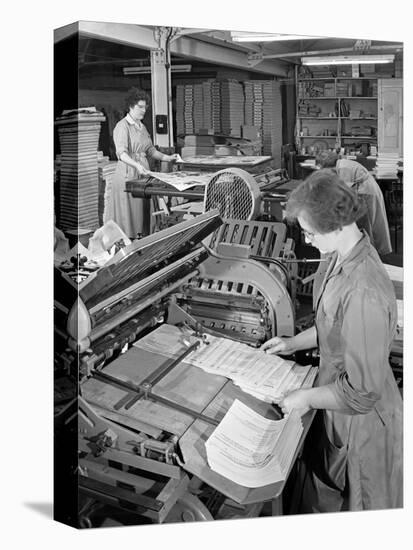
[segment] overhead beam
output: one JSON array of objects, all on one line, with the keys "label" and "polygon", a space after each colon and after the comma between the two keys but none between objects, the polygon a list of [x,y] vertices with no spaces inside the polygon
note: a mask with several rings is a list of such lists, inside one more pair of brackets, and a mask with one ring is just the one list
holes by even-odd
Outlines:
[{"label": "overhead beam", "polygon": [[[62,36],[65,38],[70,30],[77,32],[90,37],[114,42],[145,49],[153,49],[158,48],[158,43],[155,39],[154,32],[155,27],[151,28],[144,27],[132,24],[114,23],[107,23],[84,21],[80,21],[75,24],[75,29],[72,25],[55,30],[55,41]],[[60,31],[57,36],[57,31]]]},{"label": "overhead beam", "polygon": [[[175,40],[171,46],[171,53],[194,59],[200,61],[229,66],[250,71],[252,70],[248,60],[248,54],[223,46],[186,37],[182,37]],[[285,63],[264,61],[257,66],[253,70],[266,74],[270,74],[276,76],[287,76],[288,71],[288,67]]]},{"label": "overhead beam", "polygon": [[80,23],[76,22],[71,24],[58,28],[54,30],[54,43],[57,43],[61,41],[78,32],[79,30],[79,24]]},{"label": "overhead beam", "polygon": [[[224,65],[249,71],[254,70],[261,73],[285,77],[288,73],[288,64],[277,61],[264,61],[252,69],[248,61],[248,54],[228,47],[206,42],[187,36],[183,36],[172,41],[170,48],[171,54],[187,57],[203,62]],[[150,50],[159,49],[159,44],[154,35],[155,27],[150,28],[132,24],[110,23],[80,21],[74,24],[55,30],[55,43],[76,32],[95,38]]]},{"label": "overhead beam", "polygon": [[[311,55],[319,55],[340,53],[349,52],[353,53],[358,51],[360,54],[360,50],[356,50],[352,47],[348,47],[346,48],[339,48],[319,50],[314,50],[294,52],[285,53],[269,54],[265,54],[261,56],[263,60],[270,59],[283,58],[304,56]],[[363,53],[367,53],[371,50],[377,51],[378,50],[384,50],[403,49],[403,43],[398,45],[386,45],[370,46],[367,50],[363,50]]]}]

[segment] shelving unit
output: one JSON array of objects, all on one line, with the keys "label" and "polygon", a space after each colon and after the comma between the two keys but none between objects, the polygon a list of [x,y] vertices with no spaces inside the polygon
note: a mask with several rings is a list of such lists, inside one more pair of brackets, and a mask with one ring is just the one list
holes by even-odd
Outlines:
[{"label": "shelving unit", "polygon": [[371,145],[377,147],[378,95],[377,91],[378,81],[377,77],[356,77],[343,76],[339,77],[331,77],[297,78],[297,97],[296,140],[297,150],[302,154],[316,154],[320,149],[342,148],[358,148],[362,147],[370,152]]}]

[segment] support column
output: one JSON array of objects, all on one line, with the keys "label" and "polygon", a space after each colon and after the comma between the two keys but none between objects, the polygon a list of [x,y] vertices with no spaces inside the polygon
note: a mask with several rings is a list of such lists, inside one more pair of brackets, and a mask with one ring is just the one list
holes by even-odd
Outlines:
[{"label": "support column", "polygon": [[163,152],[170,153],[174,145],[173,137],[172,116],[172,93],[169,42],[170,29],[166,27],[157,27],[155,31],[155,37],[159,46],[157,49],[151,50],[151,74],[152,96],[153,128],[154,128],[153,141]]}]

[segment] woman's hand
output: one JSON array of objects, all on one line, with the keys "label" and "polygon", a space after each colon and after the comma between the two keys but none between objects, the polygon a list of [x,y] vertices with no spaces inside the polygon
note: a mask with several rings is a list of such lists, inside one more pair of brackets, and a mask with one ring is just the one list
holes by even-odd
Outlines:
[{"label": "woman's hand", "polygon": [[286,355],[294,353],[296,349],[294,337],[281,338],[279,337],[274,337],[263,344],[260,348],[263,351],[265,351],[270,354],[275,354],[280,353]]},{"label": "woman's hand", "polygon": [[136,163],[136,169],[139,175],[145,175],[149,174],[149,170],[148,170],[142,165],[138,163]]},{"label": "woman's hand", "polygon": [[176,153],[175,154],[169,155],[165,155],[165,156],[164,160],[168,162],[176,162],[180,160],[180,155]]},{"label": "woman's hand", "polygon": [[311,408],[310,406],[309,391],[304,389],[299,389],[293,391],[287,395],[277,402],[282,411],[285,415],[289,414],[294,409],[300,410],[301,416],[307,412]]}]

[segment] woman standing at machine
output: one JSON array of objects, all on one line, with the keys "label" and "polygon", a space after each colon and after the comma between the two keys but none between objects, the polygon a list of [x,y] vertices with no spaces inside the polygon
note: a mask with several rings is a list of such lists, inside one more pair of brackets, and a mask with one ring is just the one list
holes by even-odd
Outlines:
[{"label": "woman standing at machine", "polygon": [[178,160],[178,154],[166,155],[157,150],[153,145],[149,134],[142,121],[145,115],[149,100],[147,92],[131,87],[125,100],[127,115],[118,122],[114,128],[113,135],[118,161],[116,169],[107,198],[107,204],[105,212],[105,221],[112,219],[118,224],[128,237],[134,238],[139,234],[146,235],[150,233],[151,203],[149,199],[138,199],[125,192],[125,185],[126,181],[145,175],[149,170],[148,157],[162,161],[170,162]]},{"label": "woman standing at machine", "polygon": [[307,469],[302,491],[300,512],[334,512],[343,510],[381,509],[401,507],[403,482],[402,459],[402,399],[388,360],[397,320],[397,309],[393,286],[367,234],[357,227],[356,221],[362,213],[363,206],[356,194],[330,170],[320,170],[309,177],[291,194],[286,207],[286,217],[298,220],[307,241],[324,253],[331,254],[332,258],[316,301],[316,317],[314,326],[291,338],[274,337],[261,347],[269,353],[291,354],[295,351],[319,346],[320,354],[318,387],[294,391],[284,397],[279,404],[284,412],[288,413],[293,409],[318,409],[306,443],[303,458]]},{"label": "woman standing at machine", "polygon": [[378,184],[373,176],[369,172],[366,167],[354,160],[342,158],[334,151],[323,151],[316,156],[316,164],[322,168],[331,168],[337,173],[340,179],[353,188],[366,204],[366,213],[358,221],[359,227],[364,228],[367,232],[373,245],[381,256],[388,254],[392,252],[391,240],[384,199],[383,194]]}]

